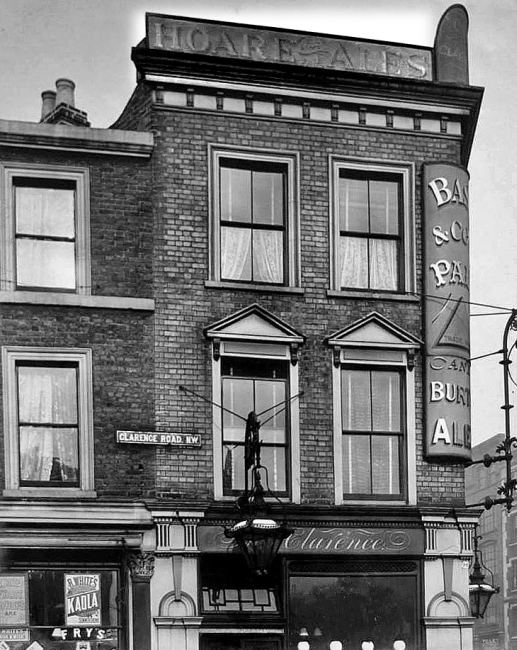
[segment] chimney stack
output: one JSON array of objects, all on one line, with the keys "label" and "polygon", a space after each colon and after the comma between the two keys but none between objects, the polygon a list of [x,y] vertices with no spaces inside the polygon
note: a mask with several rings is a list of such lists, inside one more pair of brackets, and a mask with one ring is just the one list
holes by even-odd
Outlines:
[{"label": "chimney stack", "polygon": [[72,80],[65,78],[59,78],[56,82],[57,95],[56,100],[56,107],[63,103],[73,107],[75,106],[74,92],[75,90],[75,84]]},{"label": "chimney stack", "polygon": [[56,101],[56,91],[50,90],[46,90],[41,93],[42,101],[42,106],[41,121],[55,109]]},{"label": "chimney stack", "polygon": [[59,78],[56,82],[56,91],[49,90],[42,92],[42,112],[40,122],[48,124],[55,124],[72,126],[89,127],[90,125],[87,118],[87,113],[76,108],[75,105],[75,84],[72,80],[65,78]]}]

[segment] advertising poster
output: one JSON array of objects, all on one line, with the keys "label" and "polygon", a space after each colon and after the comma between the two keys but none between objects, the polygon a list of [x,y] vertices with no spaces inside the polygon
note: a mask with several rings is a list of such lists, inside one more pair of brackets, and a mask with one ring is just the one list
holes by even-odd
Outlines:
[{"label": "advertising poster", "polygon": [[469,275],[469,175],[464,168],[452,164],[434,163],[424,165],[423,185],[424,201],[426,364],[426,453],[428,457],[452,458],[471,460],[470,403]]},{"label": "advertising poster", "polygon": [[65,590],[66,626],[96,626],[101,625],[101,605],[100,582],[100,574],[96,573],[82,573],[78,574],[65,574]]},{"label": "advertising poster", "polygon": [[24,626],[28,625],[28,583],[26,574],[16,574],[2,573],[0,576],[0,626]]}]

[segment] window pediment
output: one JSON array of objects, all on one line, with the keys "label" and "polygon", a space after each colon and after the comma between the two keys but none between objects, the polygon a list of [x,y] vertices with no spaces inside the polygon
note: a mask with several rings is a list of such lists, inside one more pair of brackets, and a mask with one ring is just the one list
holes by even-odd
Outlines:
[{"label": "window pediment", "polygon": [[306,338],[289,325],[266,310],[258,304],[253,304],[205,328],[204,332],[207,339],[226,339],[243,340],[259,342],[276,342],[288,344],[303,344]]},{"label": "window pediment", "polygon": [[420,348],[422,341],[394,323],[376,312],[373,312],[364,318],[330,335],[326,340],[329,345],[343,347],[348,346],[386,348],[392,348],[413,349]]}]

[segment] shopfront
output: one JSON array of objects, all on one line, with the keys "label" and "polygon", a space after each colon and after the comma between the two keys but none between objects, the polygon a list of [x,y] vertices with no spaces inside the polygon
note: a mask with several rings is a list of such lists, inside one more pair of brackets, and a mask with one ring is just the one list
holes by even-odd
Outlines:
[{"label": "shopfront", "polygon": [[241,556],[235,553],[221,534],[221,528],[201,526],[199,530],[200,548],[203,552],[200,563],[200,612],[203,616],[200,641],[202,650],[271,650],[284,647],[290,650],[350,650],[363,647],[384,650],[405,647],[412,650],[423,647],[421,622],[423,532],[417,528],[402,528],[358,527],[338,525],[326,527],[299,527],[284,544],[270,578],[258,582],[253,580]]}]

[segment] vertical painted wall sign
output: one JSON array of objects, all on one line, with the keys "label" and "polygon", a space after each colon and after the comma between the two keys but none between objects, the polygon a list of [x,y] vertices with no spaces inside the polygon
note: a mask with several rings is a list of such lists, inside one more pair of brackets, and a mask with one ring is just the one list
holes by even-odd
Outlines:
[{"label": "vertical painted wall sign", "polygon": [[433,163],[424,165],[423,176],[425,270],[426,376],[426,452],[428,457],[459,458],[467,460],[471,459],[470,388],[469,292],[469,174],[464,168],[450,164]]}]

